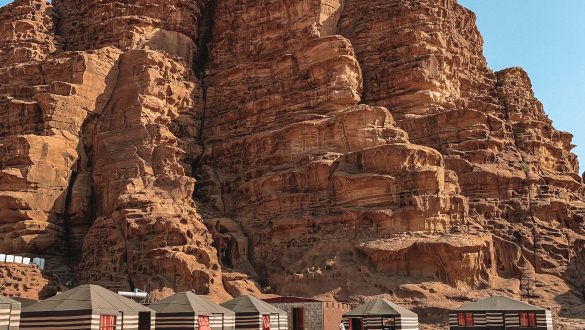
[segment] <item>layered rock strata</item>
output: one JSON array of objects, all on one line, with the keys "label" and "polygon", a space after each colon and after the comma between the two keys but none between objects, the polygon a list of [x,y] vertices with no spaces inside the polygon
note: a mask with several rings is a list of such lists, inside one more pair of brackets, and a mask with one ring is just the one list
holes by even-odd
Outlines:
[{"label": "layered rock strata", "polygon": [[94,138],[86,143],[92,159],[92,178],[94,183],[97,217],[85,239],[81,266],[81,280],[102,283],[110,287],[118,285],[145,288],[150,292],[167,287],[182,291],[196,288],[206,294],[211,292],[211,284],[222,288],[221,275],[215,251],[210,248],[211,238],[199,215],[191,198],[195,183],[194,179],[188,176],[192,160],[199,156],[201,151],[196,142],[198,124],[201,107],[201,94],[198,84],[188,68],[164,54],[141,50],[124,52],[119,58],[116,85],[108,102],[99,116],[87,123],[87,133]]},{"label": "layered rock strata", "polygon": [[[389,107],[399,126],[408,133],[413,142],[432,147],[443,154],[447,168],[457,173],[462,192],[469,200],[471,218],[491,232],[522,248],[524,257],[540,271],[558,274],[566,271],[573,257],[582,252],[573,250],[573,243],[583,240],[582,194],[583,185],[575,155],[571,153],[571,135],[554,129],[542,109],[542,104],[535,99],[526,73],[519,69],[509,69],[495,74],[488,68],[482,53],[483,41],[476,27],[474,14],[451,1],[346,1],[338,30],[352,42],[364,73],[364,102]],[[377,9],[373,14],[365,9],[375,5]]]},{"label": "layered rock strata", "polygon": [[475,16],[452,0],[321,0],[105,1],[55,0],[52,6],[41,0],[17,0],[0,11],[0,252],[47,258],[47,272],[9,266],[0,276],[10,280],[11,293],[42,297],[55,286],[37,278],[49,275],[56,284],[98,283],[113,289],[145,289],[156,299],[191,288],[221,301],[229,295],[272,293],[321,297],[354,302],[382,294],[411,306],[425,307],[426,322],[443,323],[442,310],[460,302],[496,292],[528,297],[570,318],[585,312],[578,309],[585,270],[584,195],[570,134],[556,130],[535,97],[527,74],[518,67],[492,73],[482,53],[482,39],[475,25]]},{"label": "layered rock strata", "polygon": [[[455,173],[446,169],[442,156],[438,151],[411,143],[406,133],[397,127],[387,108],[359,104],[362,90],[362,74],[351,45],[346,38],[332,34],[341,9],[324,1],[305,1],[291,8],[284,2],[266,3],[220,1],[216,9],[207,81],[207,105],[204,135],[206,150],[201,170],[202,186],[196,193],[202,200],[215,205],[222,215],[235,218],[247,236],[251,260],[261,277],[281,292],[311,295],[310,290],[298,291],[305,286],[312,288],[315,283],[328,283],[326,287],[344,285],[343,277],[333,278],[336,271],[328,269],[328,262],[358,253],[359,242],[379,238],[390,238],[397,234],[417,232],[444,233],[466,221],[468,202],[461,196]],[[338,250],[327,256],[322,246],[334,243]],[[340,269],[358,261],[353,258],[337,262]],[[431,269],[428,274],[440,273],[439,267]],[[227,258],[226,263],[232,265],[234,260]]]},{"label": "layered rock strata", "polygon": [[[192,162],[200,157],[199,130],[203,105],[200,85],[191,68],[196,47],[193,35],[158,28],[161,21],[169,28],[175,28],[165,15],[136,23],[130,16],[124,22],[154,31],[147,41],[121,44],[120,40],[87,30],[81,32],[67,25],[80,13],[97,19],[116,3],[77,3],[58,1],[55,10],[43,1],[17,1],[1,10],[7,44],[15,50],[2,57],[0,73],[3,82],[0,86],[1,146],[2,171],[0,201],[2,252],[48,258],[47,271],[64,283],[95,282],[116,289],[144,288],[157,296],[167,287],[173,291],[196,289],[202,293],[213,293],[225,298],[221,273],[211,238],[191,198],[195,183],[191,175]],[[200,16],[199,7],[185,3],[186,7],[170,10],[171,4],[161,9],[164,13],[173,11],[190,18],[195,26]],[[63,40],[64,48],[85,50],[73,52],[59,50],[57,40]],[[152,5],[144,4],[139,11],[153,14]],[[61,19],[59,29],[52,25],[56,11]],[[99,45],[88,41],[91,36],[100,40]],[[81,37],[78,46],[71,40]]]}]

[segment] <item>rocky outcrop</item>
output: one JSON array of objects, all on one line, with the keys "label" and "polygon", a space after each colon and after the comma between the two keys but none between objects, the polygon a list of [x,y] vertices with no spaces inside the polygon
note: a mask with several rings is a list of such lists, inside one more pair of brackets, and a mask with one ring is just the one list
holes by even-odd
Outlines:
[{"label": "rocky outcrop", "polygon": [[221,274],[215,250],[211,248],[211,236],[203,224],[191,199],[195,182],[189,175],[191,163],[202,152],[196,143],[198,122],[202,107],[199,86],[185,65],[157,52],[137,50],[123,53],[119,59],[116,86],[104,110],[88,126],[87,131],[94,139],[88,142],[92,160],[92,173],[97,203],[97,218],[85,239],[80,273],[82,281],[102,283],[111,288],[122,283],[152,291],[168,287],[180,292],[196,288],[205,294],[211,293],[213,285],[222,288]]},{"label": "rocky outcrop", "polygon": [[[359,302],[369,296],[386,295],[411,306],[426,307],[426,321],[440,323],[443,308],[493,292],[530,297],[570,318],[583,312],[571,306],[582,299],[585,241],[583,183],[569,133],[557,132],[533,93],[528,75],[518,67],[494,73],[487,66],[474,14],[451,0],[321,0],[105,1],[55,0],[52,5],[39,0],[18,1],[0,10],[0,215],[0,252],[47,257],[47,272],[56,283],[95,282],[113,289],[145,289],[156,299],[191,288],[220,301],[230,295],[275,293]],[[28,274],[13,272],[18,289]],[[543,286],[557,281],[563,284],[547,291]],[[43,285],[21,291],[36,295]]]},{"label": "rocky outcrop", "polygon": [[487,288],[491,283],[491,277],[496,276],[494,250],[491,237],[470,237],[464,236],[406,238],[398,237],[391,240],[374,241],[365,243],[360,246],[360,251],[365,254],[378,272],[396,276],[427,278],[432,281],[437,279],[455,287]]},{"label": "rocky outcrop", "polygon": [[[215,249],[211,246],[212,240],[191,197],[195,182],[191,175],[192,162],[200,157],[199,130],[203,106],[200,85],[191,69],[195,47],[194,36],[159,29],[151,19],[139,24],[130,16],[124,22],[155,31],[148,41],[124,44],[100,34],[68,34],[68,18],[81,10],[98,14],[106,12],[103,1],[74,6],[72,2],[60,1],[55,4],[62,19],[58,30],[49,25],[55,11],[42,1],[20,1],[2,9],[6,27],[18,32],[22,23],[29,28],[26,32],[13,33],[9,41],[17,47],[32,49],[29,57],[2,58],[0,75],[5,83],[0,86],[2,171],[0,195],[2,252],[48,257],[47,271],[63,283],[97,282],[114,289],[145,288],[156,296],[164,287],[175,291],[195,289],[201,292],[226,297]],[[74,49],[72,37],[91,37],[100,39],[99,49],[94,44],[77,47],[88,51],[52,53],[57,49],[39,46],[62,38],[67,49]],[[195,26],[200,8],[188,5],[195,12],[187,16]],[[171,23],[166,16],[159,16],[157,22]],[[176,33],[175,39],[167,42],[172,33]],[[54,29],[61,34],[60,38],[53,35]],[[151,5],[141,9],[151,12]],[[185,22],[174,22],[175,28]],[[175,12],[185,14],[184,8]]]},{"label": "rocky outcrop", "polygon": [[[306,1],[291,9],[283,2],[271,5],[249,1],[219,1],[217,8],[207,81],[207,103],[204,136],[206,148],[201,170],[203,184],[196,194],[220,211],[223,217],[234,217],[247,236],[251,260],[259,274],[278,291],[294,290],[292,286],[312,285],[289,279],[290,275],[327,267],[321,247],[331,242],[340,242],[336,254],[355,253],[359,241],[412,232],[443,232],[465,221],[468,209],[466,200],[460,196],[456,175],[446,169],[442,156],[437,151],[411,143],[406,133],[397,127],[389,111],[384,108],[358,104],[362,90],[362,75],[351,44],[343,37],[330,34],[340,11],[331,12],[331,5],[320,1]],[[318,273],[303,281],[326,281]],[[264,30],[274,20],[282,23],[274,29]],[[342,277],[327,285],[341,285]],[[245,12],[248,24],[239,23]],[[319,20],[329,14],[327,25]],[[310,262],[297,262],[303,256]]]},{"label": "rocky outcrop", "polygon": [[59,39],[53,34],[54,26],[55,13],[52,7],[43,0],[15,0],[15,1],[0,9],[0,41],[3,45],[0,51],[0,63],[4,66],[11,65],[32,60],[41,60],[46,58],[50,54],[55,52],[59,47]]},{"label": "rocky outcrop", "polygon": [[54,296],[57,292],[58,288],[56,283],[46,276],[42,274],[41,270],[35,266],[15,264],[0,264],[0,279],[3,283],[0,287],[0,295],[12,297],[18,297],[35,300],[44,299]]},{"label": "rocky outcrop", "polygon": [[123,50],[140,48],[155,49],[162,49],[172,54],[182,56],[191,60],[196,50],[195,43],[201,35],[199,29],[202,17],[206,10],[207,0],[186,1],[188,0],[154,1],[141,0],[128,3],[122,3],[114,1],[56,0],[55,6],[60,15],[58,30],[59,34],[63,36],[65,47],[70,50],[89,50],[107,46],[115,46]]},{"label": "rocky outcrop", "polygon": [[[571,134],[556,131],[542,109],[542,105],[535,99],[527,75],[520,69],[505,70],[496,74],[489,70],[482,54],[482,39],[475,25],[475,15],[452,1],[347,1],[339,24],[340,32],[351,40],[363,70],[365,102],[388,107],[401,127],[408,133],[412,141],[434,148],[444,155],[446,167],[457,174],[462,193],[469,201],[471,218],[493,233],[521,247],[524,255],[538,270],[555,274],[565,272],[570,263],[572,242],[582,239],[582,180],[577,173],[578,167],[575,155],[571,153]],[[372,14],[365,9],[370,5],[378,9]]]},{"label": "rocky outcrop", "polygon": [[[87,228],[86,208],[79,204],[88,204],[87,188],[76,183],[78,161],[84,159],[83,150],[79,148],[81,127],[90,113],[103,106],[103,97],[107,92],[108,76],[117,55],[106,51],[83,54],[64,54],[49,59],[50,51],[55,51],[50,32],[50,17],[42,14],[53,12],[44,1],[18,1],[2,9],[7,13],[23,13],[22,16],[11,16],[12,21],[2,26],[19,27],[23,21],[29,29],[25,32],[13,34],[12,44],[22,56],[7,58],[0,62],[0,78],[3,82],[0,86],[0,151],[1,166],[0,177],[1,248],[4,253],[17,253],[48,257],[48,261],[54,268],[66,271],[63,267],[69,265],[68,256],[70,251],[77,251]],[[71,188],[75,183],[77,190],[73,193]],[[17,58],[21,63],[14,63]]]}]

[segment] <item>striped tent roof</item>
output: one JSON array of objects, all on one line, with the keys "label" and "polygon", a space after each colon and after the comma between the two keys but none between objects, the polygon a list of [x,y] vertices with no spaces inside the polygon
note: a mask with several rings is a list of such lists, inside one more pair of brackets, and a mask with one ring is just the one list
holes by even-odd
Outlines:
[{"label": "striped tent roof", "polygon": [[20,309],[21,303],[11,298],[1,295],[0,296],[0,304],[7,304],[15,306],[18,306]]},{"label": "striped tent roof", "polygon": [[23,313],[50,312],[89,310],[101,313],[134,312],[152,312],[152,310],[135,302],[132,300],[121,296],[98,285],[82,285],[50,298],[29,306],[23,309]]},{"label": "striped tent roof", "polygon": [[502,296],[494,296],[474,302],[466,304],[454,310],[455,311],[506,311],[508,310],[513,311],[545,311],[545,309],[506,297]]},{"label": "striped tent roof", "polygon": [[344,317],[355,316],[380,315],[390,315],[412,317],[419,317],[415,313],[403,307],[393,303],[385,299],[378,298],[371,300],[364,304],[357,307],[348,313],[344,314]]},{"label": "striped tent roof", "polygon": [[209,301],[201,296],[199,296],[192,292],[182,292],[166,298],[148,306],[158,313],[192,313],[194,312],[199,315],[209,316],[215,314],[234,315],[234,312],[228,309]]},{"label": "striped tent roof", "polygon": [[270,304],[256,298],[252,296],[247,295],[243,295],[222,304],[222,306],[236,313],[257,313],[263,315],[272,314],[276,314],[287,315],[287,312],[276,307]]}]

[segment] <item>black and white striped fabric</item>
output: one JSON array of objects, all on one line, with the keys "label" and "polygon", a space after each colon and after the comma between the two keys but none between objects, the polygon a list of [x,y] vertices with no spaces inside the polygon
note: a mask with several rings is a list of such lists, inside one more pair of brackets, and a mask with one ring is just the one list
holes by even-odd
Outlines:
[{"label": "black and white striped fabric", "polygon": [[[449,315],[449,319],[450,329],[465,329],[476,328],[497,327],[520,328],[520,314],[527,311],[521,311],[481,312],[473,311],[473,326],[471,327],[458,325],[458,315],[461,311],[457,312],[451,312]],[[543,330],[553,330],[552,313],[549,311],[532,311],[529,313],[535,313],[536,319],[536,328],[532,328],[530,329]]]},{"label": "black and white striped fabric", "polygon": [[288,330],[288,319],[286,314],[272,314],[270,315],[271,325],[271,329]]},{"label": "black and white striped fabric", "polygon": [[210,328],[216,330],[235,330],[235,312],[216,304],[204,296],[197,295],[193,292],[189,291],[187,292],[180,292],[152,304],[149,307],[155,311],[157,316],[157,329],[171,330],[199,329],[199,317],[204,317],[208,318]]},{"label": "black and white striped fabric", "polygon": [[18,302],[6,297],[0,296],[0,330],[15,330],[19,329],[20,322],[21,304]]},{"label": "black and white striped fabric", "polygon": [[288,325],[287,312],[276,307],[268,303],[248,295],[242,295],[222,304],[222,306],[234,312],[236,317],[236,329],[257,329],[261,330],[263,327],[263,320],[264,316],[268,316],[270,319],[270,328],[273,330],[288,330]]},{"label": "black and white striped fabric", "polygon": [[[56,330],[77,330],[81,329],[96,330],[100,330],[100,314],[92,314],[92,311],[88,310],[86,311],[54,312],[45,312],[23,313],[23,317],[20,326],[21,329]],[[116,329],[139,330],[139,317],[138,313],[118,313],[116,316]],[[150,329],[155,330],[155,317],[151,313]]]},{"label": "black and white striped fabric", "polygon": [[116,329],[133,330],[155,330],[155,312],[148,308],[97,285],[83,285],[23,308],[21,315],[21,329],[63,330],[78,330],[82,329],[99,330],[101,316],[116,316]]},{"label": "black and white striped fabric", "polygon": [[[165,313],[163,314],[157,314],[156,329],[167,330],[199,329],[199,316],[194,313]],[[211,329],[220,330],[231,330],[235,329],[236,321],[235,316],[219,314],[212,315],[204,315],[209,317],[210,325]]]},{"label": "black and white striped fabric", "polygon": [[[528,318],[526,322],[536,322],[536,327],[531,327],[531,329],[546,330],[552,330],[553,328],[551,312],[543,308],[505,296],[493,296],[465,304],[460,307],[450,311],[449,316],[450,329],[467,329],[491,327],[510,328],[520,328],[520,318],[521,314]],[[464,325],[458,325],[461,317],[461,323],[467,323]]]},{"label": "black and white striped fabric", "polygon": [[214,314],[210,318],[210,323],[211,329],[218,330],[234,330],[236,325],[236,319],[235,315]]},{"label": "black and white striped fabric", "polygon": [[262,316],[257,313],[236,313],[236,329],[262,329]]},{"label": "black and white striped fabric", "polygon": [[89,309],[84,311],[52,312],[41,312],[23,313],[20,328],[23,329],[28,329],[65,330],[84,329],[99,330],[100,315],[93,315]]},{"label": "black and white striped fabric", "polygon": [[399,316],[397,319],[397,325],[398,325],[397,329],[406,330],[418,330],[419,326],[418,319],[418,317],[404,316]]},{"label": "black and white striped fabric", "polygon": [[[370,315],[362,317],[348,317],[344,318],[343,322],[346,329],[350,329],[350,318],[358,318],[362,320],[364,328],[364,330],[379,330],[383,329],[383,318],[391,316],[385,315],[386,316],[381,315],[373,316]],[[395,318],[395,330],[419,330],[418,317],[401,317],[399,316]],[[352,329],[355,330],[362,330],[360,329]]]},{"label": "black and white striped fabric", "polygon": [[[263,316],[256,313],[236,313],[235,329],[246,329],[263,330]],[[288,330],[288,320],[286,315],[280,314],[270,314],[270,321],[271,329],[278,330]]]},{"label": "black and white striped fabric", "polygon": [[[364,330],[384,329],[383,323],[385,319],[393,320],[394,328],[398,330],[418,330],[418,315],[402,306],[396,304],[388,300],[381,298],[377,298],[368,301],[349,312],[344,314],[343,318],[346,329],[350,329],[350,324],[352,319],[358,319],[362,321]],[[355,330],[363,330],[361,329],[352,329]]]}]

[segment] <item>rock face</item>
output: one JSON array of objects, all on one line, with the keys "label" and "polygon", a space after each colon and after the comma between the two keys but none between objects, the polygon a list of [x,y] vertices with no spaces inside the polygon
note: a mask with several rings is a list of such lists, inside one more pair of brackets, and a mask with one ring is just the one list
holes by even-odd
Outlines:
[{"label": "rock face", "polygon": [[[444,323],[444,310],[460,301],[495,292],[529,297],[570,318],[585,312],[574,307],[583,301],[585,262],[584,187],[569,133],[556,131],[534,94],[527,74],[517,67],[494,73],[487,66],[474,15],[452,0],[279,0],[139,1],[55,0],[52,6],[40,0],[19,1],[0,9],[0,196],[0,252],[47,257],[47,271],[59,284],[98,283],[113,289],[146,289],[156,299],[191,288],[220,300],[230,295],[271,293],[322,297],[355,302],[377,294],[429,310],[423,322]],[[542,288],[553,282],[563,283],[551,291]]]},{"label": "rock face", "polygon": [[[555,274],[564,273],[576,251],[572,250],[573,242],[583,240],[583,182],[579,175],[576,157],[572,152],[571,135],[554,129],[538,101],[534,97],[528,76],[520,69],[514,68],[494,74],[488,69],[481,50],[483,41],[476,28],[474,15],[453,1],[408,1],[383,1],[375,2],[347,1],[340,23],[340,31],[352,41],[364,72],[364,101],[390,108],[400,127],[407,131],[412,141],[434,148],[443,154],[447,168],[457,173],[462,192],[469,200],[472,218],[498,236],[514,242],[523,248],[523,253],[539,271]],[[386,10],[376,10],[376,15],[367,14],[366,7],[372,5]]]},{"label": "rock face", "polygon": [[[63,1],[55,3],[63,25],[57,29],[52,24],[55,11],[43,1],[17,1],[2,10],[3,35],[15,52],[30,56],[6,56],[1,63],[0,75],[5,83],[0,86],[2,120],[0,150],[2,162],[0,187],[1,241],[2,252],[44,257],[48,259],[48,270],[55,273],[62,282],[89,281],[120,289],[143,288],[156,295],[164,288],[179,290],[197,289],[201,292],[225,296],[217,254],[211,245],[212,239],[191,197],[195,183],[191,175],[191,164],[201,153],[199,130],[203,105],[200,85],[191,68],[195,40],[181,33],[176,43],[159,43],[153,48],[139,43],[122,46],[110,37],[103,37],[99,46],[74,47],[67,29],[68,19],[78,13],[65,11],[74,8],[98,14],[103,2],[94,2],[95,9]],[[66,49],[56,51],[58,38],[64,40]],[[182,58],[180,44],[192,47]],[[87,47],[87,51],[70,52],[65,50]],[[75,33],[76,37],[96,36],[89,30],[87,35]],[[55,31],[66,31],[57,38]],[[196,12],[186,16],[197,18]]]},{"label": "rock face", "polygon": [[[362,75],[350,42],[319,23],[324,14],[333,19],[340,14],[330,13],[330,4],[318,1],[301,2],[293,9],[279,2],[279,6],[255,1],[219,2],[216,11],[207,80],[207,105],[204,135],[206,148],[202,165],[203,181],[197,194],[226,216],[235,218],[248,238],[251,260],[262,278],[283,292],[311,295],[312,285],[335,275],[335,271],[326,271],[327,262],[356,253],[356,246],[363,240],[392,236],[399,233],[444,231],[465,221],[468,210],[467,201],[460,195],[456,174],[446,169],[441,153],[430,148],[412,144],[405,132],[397,127],[389,111],[385,108],[359,104],[362,85]],[[338,251],[325,252],[322,247],[334,242]],[[235,264],[228,256],[225,262],[231,266]],[[327,281],[332,285],[339,286],[339,281]],[[248,24],[238,23],[245,16]],[[267,31],[264,26],[277,26]],[[311,289],[299,292],[304,286]]]},{"label": "rock face", "polygon": [[16,264],[2,264],[0,267],[0,278],[3,283],[0,289],[0,293],[4,296],[9,296],[18,297],[35,300],[45,299],[53,296],[57,293],[58,289],[54,282],[49,278],[42,274],[41,270],[34,266],[28,266]]}]

